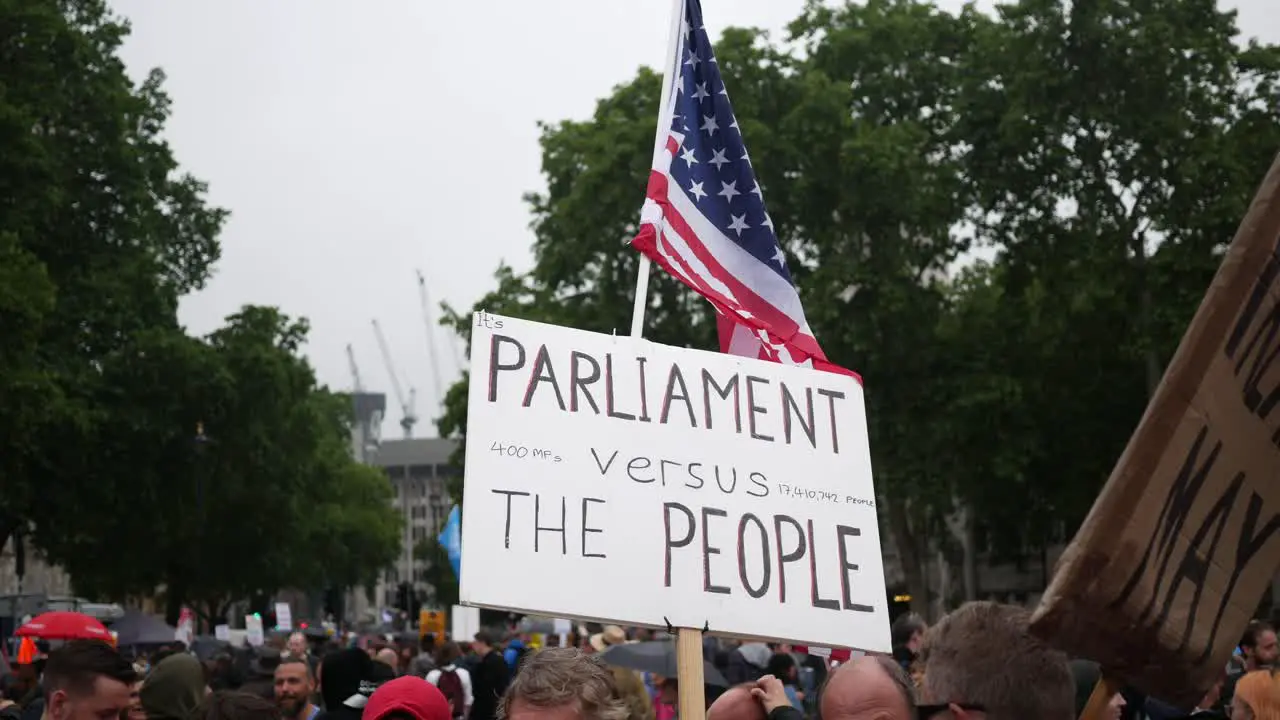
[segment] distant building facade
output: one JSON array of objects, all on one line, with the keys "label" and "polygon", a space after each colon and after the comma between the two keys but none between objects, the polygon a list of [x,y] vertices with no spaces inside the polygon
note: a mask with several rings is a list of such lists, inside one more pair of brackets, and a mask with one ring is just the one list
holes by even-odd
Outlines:
[{"label": "distant building facade", "polygon": [[0,595],[21,594],[38,594],[62,596],[72,594],[71,578],[59,566],[48,564],[44,559],[28,542],[25,548],[24,576],[20,579],[17,574],[15,540],[11,537],[0,550]]},{"label": "distant building facade", "polygon": [[395,491],[393,505],[404,517],[400,555],[395,564],[384,572],[377,587],[374,603],[385,610],[395,605],[397,588],[401,582],[410,582],[419,596],[430,603],[433,590],[426,583],[427,567],[425,562],[414,557],[413,550],[421,541],[438,536],[454,503],[446,489],[446,480],[458,472],[448,461],[458,445],[457,440],[434,438],[412,438],[408,439],[384,440],[371,452],[367,461],[385,472]]},{"label": "distant building facade", "polygon": [[368,463],[372,454],[376,449],[381,439],[380,430],[386,409],[386,395],[381,393],[355,392],[351,395],[354,408],[354,422],[351,429],[351,448],[353,456],[360,462]]}]

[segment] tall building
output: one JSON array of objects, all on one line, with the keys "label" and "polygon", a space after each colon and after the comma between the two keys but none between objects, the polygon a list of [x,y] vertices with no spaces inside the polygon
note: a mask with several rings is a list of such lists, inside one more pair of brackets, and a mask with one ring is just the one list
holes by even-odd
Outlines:
[{"label": "tall building", "polygon": [[448,462],[457,445],[457,440],[433,438],[412,438],[408,439],[383,440],[369,458],[371,464],[383,469],[395,490],[393,505],[404,516],[400,556],[395,565],[384,572],[378,586],[374,603],[381,608],[390,608],[396,602],[396,589],[401,582],[411,582],[419,595],[430,602],[430,590],[426,583],[426,564],[413,556],[413,548],[424,540],[436,537],[446,521],[453,502],[446,489],[446,480],[457,472]]},{"label": "tall building", "polygon": [[[352,393],[354,421],[351,427],[351,455],[361,463],[370,464],[380,440],[380,430],[386,408],[386,395],[382,393],[357,392]],[[343,599],[345,619],[363,622],[376,622],[378,614],[377,609],[379,605],[376,598],[370,598],[363,587],[348,588]],[[317,594],[299,596],[306,597],[307,603],[294,603],[295,611],[307,617],[318,617],[321,603]]]},{"label": "tall building", "polygon": [[386,395],[382,393],[354,392],[352,396],[354,411],[354,421],[351,431],[352,455],[361,462],[368,463],[380,440],[380,430],[386,408]]}]

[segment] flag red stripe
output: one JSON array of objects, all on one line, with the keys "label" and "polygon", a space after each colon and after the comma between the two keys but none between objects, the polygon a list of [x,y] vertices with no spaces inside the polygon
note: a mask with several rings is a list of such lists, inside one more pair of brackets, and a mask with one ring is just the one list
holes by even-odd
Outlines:
[{"label": "flag red stripe", "polygon": [[[770,330],[783,341],[795,347],[814,359],[826,360],[825,355],[812,337],[803,333],[797,322],[765,300],[727,271],[723,267],[701,241],[679,212],[672,206],[667,198],[670,178],[654,170],[651,174],[647,197],[659,205],[670,230],[678,234],[714,278],[725,285],[735,296],[737,303],[709,288],[702,292],[737,317],[735,304],[759,319],[761,328]],[[656,237],[645,232],[652,226],[646,226],[633,242],[636,247],[669,272],[679,277],[680,273],[674,271],[666,257],[657,251],[655,244]]]}]

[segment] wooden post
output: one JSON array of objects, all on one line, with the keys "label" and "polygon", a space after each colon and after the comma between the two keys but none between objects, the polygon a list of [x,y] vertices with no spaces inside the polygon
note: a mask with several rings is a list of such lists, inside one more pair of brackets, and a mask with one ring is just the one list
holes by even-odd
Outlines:
[{"label": "wooden post", "polygon": [[1106,709],[1113,696],[1120,691],[1120,683],[1104,673],[1095,685],[1079,720],[1102,720],[1105,716]]},{"label": "wooden post", "polygon": [[677,632],[677,675],[679,694],[679,720],[701,720],[705,715],[705,693],[704,658],[702,644],[702,630],[689,628],[679,628]]}]

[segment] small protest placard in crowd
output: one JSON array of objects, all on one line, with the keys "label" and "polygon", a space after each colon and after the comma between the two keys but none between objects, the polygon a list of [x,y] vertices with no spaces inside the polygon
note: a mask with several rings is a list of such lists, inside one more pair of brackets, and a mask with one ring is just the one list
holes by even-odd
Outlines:
[{"label": "small protest placard in crowd", "polygon": [[1139,425],[1087,519],[1063,557],[1033,620],[1033,629],[1068,652],[1100,663],[1106,673],[1162,699],[1190,709],[1219,676],[1280,563],[1280,420],[1280,250],[1280,160],[1276,158]]},{"label": "small protest placard in crowd", "polygon": [[246,642],[253,647],[261,647],[265,642],[265,637],[263,624],[261,616],[256,614],[245,615],[246,635]]},{"label": "small protest placard in crowd", "polygon": [[862,389],[854,378],[722,354],[670,347],[631,337],[616,337],[480,313],[474,319],[462,548],[461,601],[470,605],[627,624],[697,628],[736,635],[882,651],[890,650],[887,609]]},{"label": "small protest placard in crowd", "polygon": [[293,630],[291,607],[289,603],[285,602],[275,602],[276,629],[283,632],[289,632]]}]

